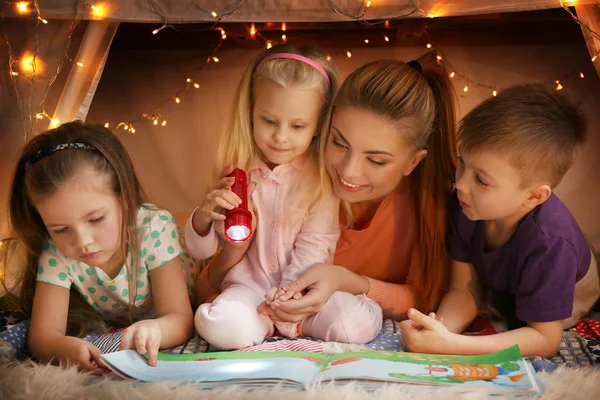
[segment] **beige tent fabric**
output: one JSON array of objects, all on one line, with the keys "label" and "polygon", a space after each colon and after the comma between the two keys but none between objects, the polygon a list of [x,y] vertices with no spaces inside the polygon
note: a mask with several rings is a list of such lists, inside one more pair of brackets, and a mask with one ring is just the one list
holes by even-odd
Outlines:
[{"label": "beige tent fabric", "polygon": [[600,5],[586,5],[584,6],[576,6],[577,17],[578,17],[582,25],[581,26],[582,32],[592,61],[594,62],[594,66],[598,75],[600,76]]},{"label": "beige tent fabric", "polygon": [[[65,19],[72,18],[76,9],[81,19],[95,19],[100,18],[120,22],[164,22],[175,23],[215,21],[222,17],[226,22],[254,22],[347,21],[362,15],[366,8],[367,1],[359,0],[91,0],[86,2],[58,0],[46,0],[39,3],[41,16],[47,19]],[[537,10],[560,7],[560,0],[390,0],[372,0],[370,6],[363,15],[365,20],[398,18],[408,14],[412,17],[424,18],[432,16],[437,17]],[[565,5],[593,4],[595,0],[562,0]],[[5,12],[18,15],[13,8]],[[90,6],[96,4],[99,9],[94,9]],[[217,13],[217,18],[213,17],[212,12]]]}]

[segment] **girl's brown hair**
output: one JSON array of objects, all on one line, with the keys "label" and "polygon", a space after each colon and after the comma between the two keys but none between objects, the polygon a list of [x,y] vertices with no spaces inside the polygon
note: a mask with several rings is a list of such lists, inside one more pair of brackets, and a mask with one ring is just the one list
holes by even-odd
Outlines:
[{"label": "girl's brown hair", "polygon": [[417,297],[417,307],[424,312],[431,312],[437,304],[439,290],[445,282],[450,261],[446,248],[446,207],[454,180],[457,156],[455,109],[455,94],[446,70],[433,53],[427,53],[416,62],[406,63],[395,60],[387,60],[368,63],[355,71],[342,83],[335,106],[351,106],[371,111],[383,117],[399,127],[408,128],[402,131],[412,132],[405,140],[414,146],[415,152],[426,148],[428,154],[410,175],[418,234],[418,247],[421,260],[420,285]]},{"label": "girl's brown hair", "polygon": [[[121,249],[123,259],[127,259],[127,245],[131,248],[132,254],[137,254],[136,215],[142,204],[143,192],[128,153],[117,137],[109,130],[101,126],[74,121],[39,134],[26,143],[19,157],[10,190],[9,207],[9,217],[13,235],[24,246],[26,253],[26,260],[20,294],[21,308],[29,315],[31,314],[37,271],[37,261],[42,252],[42,243],[49,238],[49,234],[35,206],[36,202],[53,194],[66,181],[82,168],[90,167],[99,173],[110,177],[111,190],[118,198],[122,208]],[[101,329],[103,325],[101,315],[90,307],[76,290],[71,290],[67,329],[67,334],[81,336],[90,331]],[[57,151],[28,166],[28,161],[35,159],[35,155],[55,146],[69,143],[81,143],[94,149],[74,149]],[[133,278],[129,280],[129,308],[132,309],[137,290],[134,284],[137,279],[138,261],[137,257],[131,257],[133,265],[126,261],[128,272]]]}]

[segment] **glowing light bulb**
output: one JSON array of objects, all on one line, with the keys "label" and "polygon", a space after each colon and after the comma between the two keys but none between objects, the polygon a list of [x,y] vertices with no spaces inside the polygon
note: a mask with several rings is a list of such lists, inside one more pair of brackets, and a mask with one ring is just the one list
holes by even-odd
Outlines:
[{"label": "glowing light bulb", "polygon": [[389,20],[386,20],[384,24],[385,28],[389,28]]},{"label": "glowing light bulb", "polygon": [[94,16],[100,18],[104,16],[105,14],[105,10],[104,6],[100,5],[91,5],[92,12]]},{"label": "glowing light bulb", "polygon": [[371,1],[367,1],[366,6],[366,8],[369,8],[371,5]]},{"label": "glowing light bulb", "polygon": [[161,124],[163,127],[167,125],[167,121],[165,120],[163,120]]},{"label": "glowing light bulb", "polygon": [[106,128],[109,128],[110,126],[110,125],[108,122],[104,124],[105,129]]},{"label": "glowing light bulb", "polygon": [[329,55],[327,55],[326,59],[328,60],[326,61],[331,61],[331,56]]},{"label": "glowing light bulb", "polygon": [[493,90],[492,94],[495,98],[497,96],[498,92],[495,90]]},{"label": "glowing light bulb", "polygon": [[20,74],[18,72],[14,71],[12,71],[11,74],[13,76],[17,76]]},{"label": "glowing light bulb", "polygon": [[366,39],[363,41],[367,44],[370,42],[368,41],[370,40]]},{"label": "glowing light bulb", "polygon": [[217,13],[213,11],[211,14],[213,18],[218,18],[218,14]]},{"label": "glowing light bulb", "polygon": [[155,35],[161,30],[157,28],[158,29],[153,30],[152,33],[154,35]]},{"label": "glowing light bulb", "polygon": [[284,33],[281,37],[283,42],[286,42],[287,41],[287,37]]},{"label": "glowing light bulb", "polygon": [[433,48],[431,47],[433,46],[429,43],[427,43],[426,47],[429,49]]},{"label": "glowing light bulb", "polygon": [[51,119],[50,126],[53,127],[53,128],[58,126],[59,124],[59,120],[57,119]]},{"label": "glowing light bulb", "polygon": [[79,62],[78,62],[75,64],[79,67],[83,67],[83,63]]},{"label": "glowing light bulb", "polygon": [[34,71],[34,56],[32,55],[27,55],[23,56],[20,62],[21,68],[24,71],[29,73],[33,73]]},{"label": "glowing light bulb", "polygon": [[158,121],[156,118],[153,122],[153,125],[156,125],[154,126],[158,125]]},{"label": "glowing light bulb", "polygon": [[186,81],[187,83],[191,83],[192,79],[191,78],[187,78]]},{"label": "glowing light bulb", "polygon": [[178,105],[181,101],[179,97],[175,97],[174,100]]},{"label": "glowing light bulb", "polygon": [[136,131],[133,126],[131,126],[130,131],[131,133],[135,134]]},{"label": "glowing light bulb", "polygon": [[256,29],[254,23],[252,23],[251,26],[250,31],[250,35],[253,36],[256,34]]},{"label": "glowing light bulb", "polygon": [[348,58],[351,58],[352,56],[351,52],[349,51],[347,51],[346,54]]},{"label": "glowing light bulb", "polygon": [[37,113],[36,115],[36,119],[41,119],[45,116],[41,113]]},{"label": "glowing light bulb", "polygon": [[43,24],[47,24],[48,22],[48,21],[40,16],[38,16],[37,19],[41,21]]},{"label": "glowing light bulb", "polygon": [[579,74],[581,78],[584,78],[584,76],[583,72],[579,72],[581,73]]},{"label": "glowing light bulb", "polygon": [[449,75],[450,78],[454,78],[455,74],[455,72],[451,72]]},{"label": "glowing light bulb", "polygon": [[197,83],[193,83],[195,84],[193,86],[197,89],[201,86]]},{"label": "glowing light bulb", "polygon": [[288,30],[287,29],[287,27],[286,22],[282,22],[281,30],[284,31]]},{"label": "glowing light bulb", "polygon": [[437,61],[441,61],[442,60],[442,56],[441,55],[437,55],[436,57]]},{"label": "glowing light bulb", "polygon": [[16,7],[17,11],[21,14],[28,13],[29,11],[29,2],[22,1],[17,3],[16,2]]},{"label": "glowing light bulb", "polygon": [[218,63],[219,61],[219,59],[215,56],[212,57],[212,58],[215,63]]},{"label": "glowing light bulb", "polygon": [[468,92],[469,88],[468,85],[465,85],[465,87],[463,89],[464,92]]},{"label": "glowing light bulb", "polygon": [[388,36],[384,36],[384,40],[387,42],[389,42],[389,37]]},{"label": "glowing light bulb", "polygon": [[272,44],[269,40],[266,44],[266,48],[268,49],[272,48]]}]

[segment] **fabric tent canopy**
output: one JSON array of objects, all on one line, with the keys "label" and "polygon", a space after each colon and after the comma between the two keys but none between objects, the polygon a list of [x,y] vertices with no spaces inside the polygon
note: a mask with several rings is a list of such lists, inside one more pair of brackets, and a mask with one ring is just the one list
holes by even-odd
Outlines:
[{"label": "fabric tent canopy", "polygon": [[[360,0],[130,0],[102,0],[83,2],[81,7],[74,6],[75,2],[60,0],[47,0],[39,3],[40,14],[46,19],[72,19],[76,7],[80,19],[106,19],[116,22],[157,22],[182,23],[215,21],[214,12],[226,22],[283,22],[348,21],[348,15],[360,16],[365,10],[364,20],[399,18],[408,15],[415,18],[455,16],[526,11],[561,7],[560,0],[421,0],[374,0],[369,2]],[[580,6],[588,4],[594,4],[594,0],[562,1],[565,6]],[[97,12],[91,8],[92,3],[103,10]],[[366,3],[371,3],[367,10]]]}]

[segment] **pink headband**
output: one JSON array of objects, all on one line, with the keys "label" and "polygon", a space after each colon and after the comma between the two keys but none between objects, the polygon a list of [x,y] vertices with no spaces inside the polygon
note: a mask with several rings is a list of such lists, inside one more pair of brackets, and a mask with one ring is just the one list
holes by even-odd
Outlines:
[{"label": "pink headband", "polygon": [[313,60],[307,57],[293,53],[276,53],[271,55],[267,56],[261,60],[261,63],[269,60],[276,59],[291,59],[299,61],[307,64],[313,67],[319,71],[325,78],[330,83],[330,79],[326,71],[320,64]]}]

